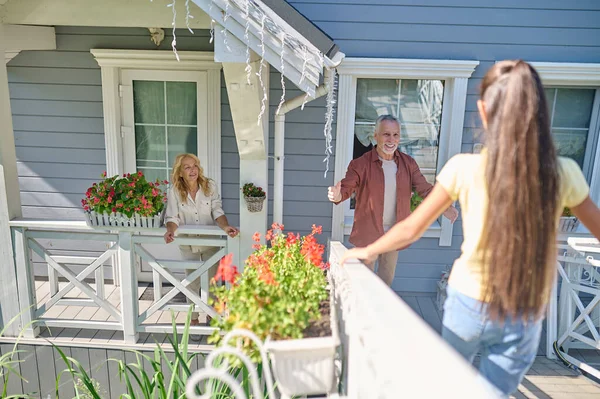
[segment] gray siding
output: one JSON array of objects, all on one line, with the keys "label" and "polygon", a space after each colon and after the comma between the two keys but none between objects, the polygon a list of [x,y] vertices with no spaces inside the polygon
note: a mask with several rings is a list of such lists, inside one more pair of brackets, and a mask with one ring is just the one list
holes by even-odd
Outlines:
[{"label": "gray siding", "polygon": [[[8,64],[8,72],[23,215],[30,218],[83,219],[80,201],[83,193],[100,175],[106,168],[100,69],[89,50],[93,48],[156,49],[149,36],[147,29],[139,28],[110,28],[56,27],[57,51],[23,51]],[[195,36],[182,29],[178,33],[178,50],[212,50],[207,31],[197,31]],[[172,37],[168,30],[160,49],[169,49]]]},{"label": "gray siding", "polygon": [[[477,90],[485,71],[499,59],[522,58],[529,61],[600,63],[600,2],[596,0],[563,1],[554,0],[422,0],[418,2],[407,0],[323,0],[290,0],[289,3],[334,39],[346,56],[353,57],[479,60],[480,64],[469,81],[462,150],[471,153],[474,144],[480,141],[481,128],[476,109]],[[433,292],[444,267],[451,264],[459,254],[462,237],[461,219],[455,223],[451,247],[439,247],[437,239],[425,238],[412,245],[410,249],[401,252],[393,288],[397,291],[418,291]],[[319,185],[324,181],[304,168],[307,183]],[[313,198],[318,198],[315,207],[320,205],[324,194],[320,192]],[[323,216],[324,224],[330,224]]]}]

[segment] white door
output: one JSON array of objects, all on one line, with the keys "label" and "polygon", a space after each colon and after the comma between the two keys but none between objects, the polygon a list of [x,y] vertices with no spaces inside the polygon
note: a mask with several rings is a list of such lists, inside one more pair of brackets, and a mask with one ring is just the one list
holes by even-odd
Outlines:
[{"label": "white door", "polygon": [[[171,71],[121,70],[122,108],[122,124],[124,173],[133,173],[141,170],[149,180],[170,180],[170,173],[175,157],[181,153],[194,153],[200,158],[202,165],[208,165],[208,145],[207,134],[208,126],[207,71]],[[143,246],[155,256],[161,259],[180,259],[178,247],[174,245],[147,245]],[[151,267],[143,261],[138,267],[138,280],[143,281],[152,281]]]}]

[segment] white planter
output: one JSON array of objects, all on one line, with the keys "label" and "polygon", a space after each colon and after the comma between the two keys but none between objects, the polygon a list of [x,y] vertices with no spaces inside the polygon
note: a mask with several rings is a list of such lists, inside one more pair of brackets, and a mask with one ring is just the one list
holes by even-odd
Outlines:
[{"label": "white planter", "polygon": [[340,343],[337,314],[333,298],[333,289],[330,293],[330,312],[332,336],[326,337],[276,341],[269,340],[265,341],[265,349],[269,354],[274,375],[278,388],[283,395],[290,397],[298,395],[317,395],[333,393],[337,391],[337,380],[335,363],[336,353]]},{"label": "white planter", "polygon": [[565,217],[564,216],[560,218],[559,226],[559,230],[562,232],[572,232],[576,230],[579,225],[579,221],[575,216]]},{"label": "white planter", "polygon": [[85,212],[86,221],[89,226],[96,227],[100,227],[104,226],[111,227],[128,227],[151,228],[157,228],[161,226],[162,218],[162,213],[151,217],[147,217],[134,214],[132,218],[118,212],[109,214],[105,213]]}]

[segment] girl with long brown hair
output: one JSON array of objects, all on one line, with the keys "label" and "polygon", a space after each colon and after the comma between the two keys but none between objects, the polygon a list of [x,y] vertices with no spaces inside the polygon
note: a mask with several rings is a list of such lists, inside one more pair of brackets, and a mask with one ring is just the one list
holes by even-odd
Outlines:
[{"label": "girl with long brown hair", "polygon": [[[164,239],[167,244],[174,241],[176,231],[180,225],[217,225],[231,237],[235,237],[240,231],[235,227],[230,226],[227,218],[222,208],[222,202],[217,187],[212,180],[205,176],[198,157],[194,154],[184,153],[177,156],[174,162],[171,181],[172,186],[167,194],[167,205],[165,215],[165,222],[167,231],[164,235]],[[219,248],[212,247],[182,245],[179,247],[182,257],[186,260],[194,260],[205,261],[215,254]],[[197,293],[200,288],[200,282],[198,278],[187,287]],[[193,312],[191,325],[199,325],[198,312]],[[193,269],[186,269],[186,276],[194,271]],[[207,315],[207,322],[211,319]]]},{"label": "girl with long brown hair", "polygon": [[458,200],[462,209],[464,238],[460,256],[455,262],[448,282],[448,295],[444,307],[442,336],[468,361],[472,361],[477,352],[481,353],[480,372],[505,395],[513,393],[534,360],[539,345],[543,315],[555,280],[556,256],[556,235],[559,217],[564,207],[569,207],[596,238],[600,237],[600,211],[589,197],[589,188],[577,163],[569,158],[557,157],[550,130],[549,114],[541,80],[533,67],[521,60],[499,62],[488,71],[482,82],[478,104],[479,113],[486,132],[486,148],[479,154],[460,154],[449,160],[437,177],[437,183],[430,194],[411,216],[396,225],[385,235],[369,246],[349,250],[342,261],[353,258],[369,261],[379,254],[410,244],[420,238],[433,221],[454,201]]}]

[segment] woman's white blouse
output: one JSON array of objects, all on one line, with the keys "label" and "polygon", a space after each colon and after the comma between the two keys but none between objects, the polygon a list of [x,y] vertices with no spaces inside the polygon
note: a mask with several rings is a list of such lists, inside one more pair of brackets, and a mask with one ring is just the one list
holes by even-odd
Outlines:
[{"label": "woman's white blouse", "polygon": [[216,225],[215,220],[224,214],[222,207],[222,202],[216,185],[211,180],[210,187],[212,194],[206,197],[200,187],[194,199],[188,192],[187,203],[183,203],[179,195],[173,187],[169,189],[167,199],[167,206],[165,216],[165,223],[172,222],[178,225]]}]

